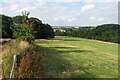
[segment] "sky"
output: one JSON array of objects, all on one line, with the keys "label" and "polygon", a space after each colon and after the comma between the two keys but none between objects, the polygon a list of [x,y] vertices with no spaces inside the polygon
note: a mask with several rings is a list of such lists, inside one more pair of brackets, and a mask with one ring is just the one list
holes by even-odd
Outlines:
[{"label": "sky", "polygon": [[3,0],[5,1],[0,1],[0,14],[5,14],[5,15],[13,17],[14,16],[21,15],[22,11],[29,11],[30,13],[29,17],[35,17],[41,19],[43,23],[47,23],[51,25],[52,26],[95,26],[105,24],[118,24],[118,0]]}]

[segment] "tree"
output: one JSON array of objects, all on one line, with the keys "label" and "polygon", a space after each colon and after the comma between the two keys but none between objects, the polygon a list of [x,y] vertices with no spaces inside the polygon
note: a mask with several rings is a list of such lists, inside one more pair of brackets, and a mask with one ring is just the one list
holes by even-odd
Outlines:
[{"label": "tree", "polygon": [[32,17],[30,18],[29,19],[29,24],[33,25],[32,26],[32,28],[35,33],[34,35],[36,39],[38,35],[39,37],[38,32],[39,34],[39,29],[42,24],[42,21],[37,18]]},{"label": "tree", "polygon": [[[52,27],[49,24],[43,24],[42,21],[37,18],[33,17],[28,18],[28,17],[25,17],[25,14],[24,17],[23,16],[16,16],[16,17],[13,17],[13,20],[15,22],[15,24],[22,24],[23,22],[26,23],[27,22],[31,26],[31,29],[34,33],[33,35],[35,38],[43,38],[44,39],[54,38],[55,35],[53,30]],[[23,20],[25,18],[25,20]],[[27,15],[27,14],[26,14]],[[24,21],[25,21],[25,22]]]},{"label": "tree", "polygon": [[77,30],[67,30],[67,34],[68,36],[79,37],[83,38],[94,39],[106,41],[115,42],[120,43],[119,37],[118,33],[119,35],[120,33],[119,29],[120,31],[120,25],[118,24],[103,24],[105,25],[100,25],[96,27],[81,27]]},{"label": "tree", "polygon": [[2,15],[0,15],[1,19],[0,17],[0,22],[2,22],[2,27],[1,25],[2,29],[2,38],[12,38],[13,33],[12,32],[12,28],[14,28],[12,18],[8,16]]},{"label": "tree", "polygon": [[20,15],[18,16],[16,16],[12,18],[12,19],[15,25],[16,24],[22,24],[22,19],[24,18]]},{"label": "tree", "polygon": [[20,18],[22,18],[21,23],[15,24],[14,32],[13,33],[13,37],[19,40],[21,40],[29,42],[33,41],[35,37],[34,36],[34,31],[32,30],[32,26],[33,25],[29,24],[28,18],[29,12],[26,12],[26,11],[22,13],[22,17]]},{"label": "tree", "polygon": [[47,39],[54,38],[55,35],[53,30],[51,26],[48,24],[41,24],[38,28],[36,34],[36,38],[41,38],[39,39],[43,38],[41,39]]}]

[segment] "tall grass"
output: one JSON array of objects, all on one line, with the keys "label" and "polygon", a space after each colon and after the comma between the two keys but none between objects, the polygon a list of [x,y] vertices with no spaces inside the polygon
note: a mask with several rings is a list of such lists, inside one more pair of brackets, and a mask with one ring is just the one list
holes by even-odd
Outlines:
[{"label": "tall grass", "polygon": [[41,77],[41,76],[40,72],[42,68],[40,66],[40,62],[39,64],[40,58],[39,47],[35,46],[37,45],[26,43],[28,42],[18,41],[12,40],[12,41],[2,46],[3,51],[2,52],[2,78],[9,78],[10,76],[10,72],[12,68],[13,60],[13,55],[19,55],[18,58],[17,63],[17,67],[15,69],[15,78],[32,78]]}]

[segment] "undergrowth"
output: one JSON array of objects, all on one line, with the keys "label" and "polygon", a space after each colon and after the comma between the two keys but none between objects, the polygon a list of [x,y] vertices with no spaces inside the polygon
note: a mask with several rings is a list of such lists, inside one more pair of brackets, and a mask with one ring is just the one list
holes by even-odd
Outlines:
[{"label": "undergrowth", "polygon": [[10,78],[10,73],[12,68],[13,62],[13,55],[17,55],[17,65],[15,66],[14,75],[15,78],[41,78],[43,73],[43,70],[40,65],[40,61],[41,57],[40,59],[41,56],[39,47],[33,44],[30,44],[26,42],[21,41],[17,41],[13,40],[8,43],[2,46],[2,78],[5,79]]}]

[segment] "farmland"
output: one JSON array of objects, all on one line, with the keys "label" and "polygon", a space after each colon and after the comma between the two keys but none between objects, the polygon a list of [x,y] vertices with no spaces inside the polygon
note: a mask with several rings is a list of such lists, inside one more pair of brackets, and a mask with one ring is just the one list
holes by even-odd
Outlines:
[{"label": "farmland", "polygon": [[118,47],[120,43],[120,37],[119,39],[120,29],[120,24],[118,19],[119,9],[118,4],[119,6],[118,0],[107,0],[107,3],[105,0],[101,1],[87,1],[81,0],[74,1],[70,0],[44,0],[40,0],[42,1],[37,0],[31,1],[33,0],[27,0],[21,2],[13,0],[13,1],[8,0],[0,3],[4,5],[0,7],[0,11],[2,11],[0,14],[1,31],[0,42],[0,79],[5,80],[9,79],[11,80],[16,79],[14,80],[29,79],[41,79],[48,78],[56,79],[60,78],[64,79],[69,78],[69,79],[74,78],[79,78],[83,80],[86,79],[91,78],[91,80],[100,80],[97,78],[101,78],[105,80],[108,78],[113,80],[120,79],[119,69],[118,69],[120,65],[118,56],[119,51]]},{"label": "farmland", "polygon": [[41,60],[40,62],[42,67],[44,68],[45,76],[45,77],[50,78],[117,78],[118,76],[118,44],[110,44],[93,41],[89,40],[90,39],[67,37],[62,36],[64,37],[59,36],[61,37],[55,37],[55,40],[36,40],[34,43],[40,46],[41,52],[42,53],[44,53],[44,55]]}]

